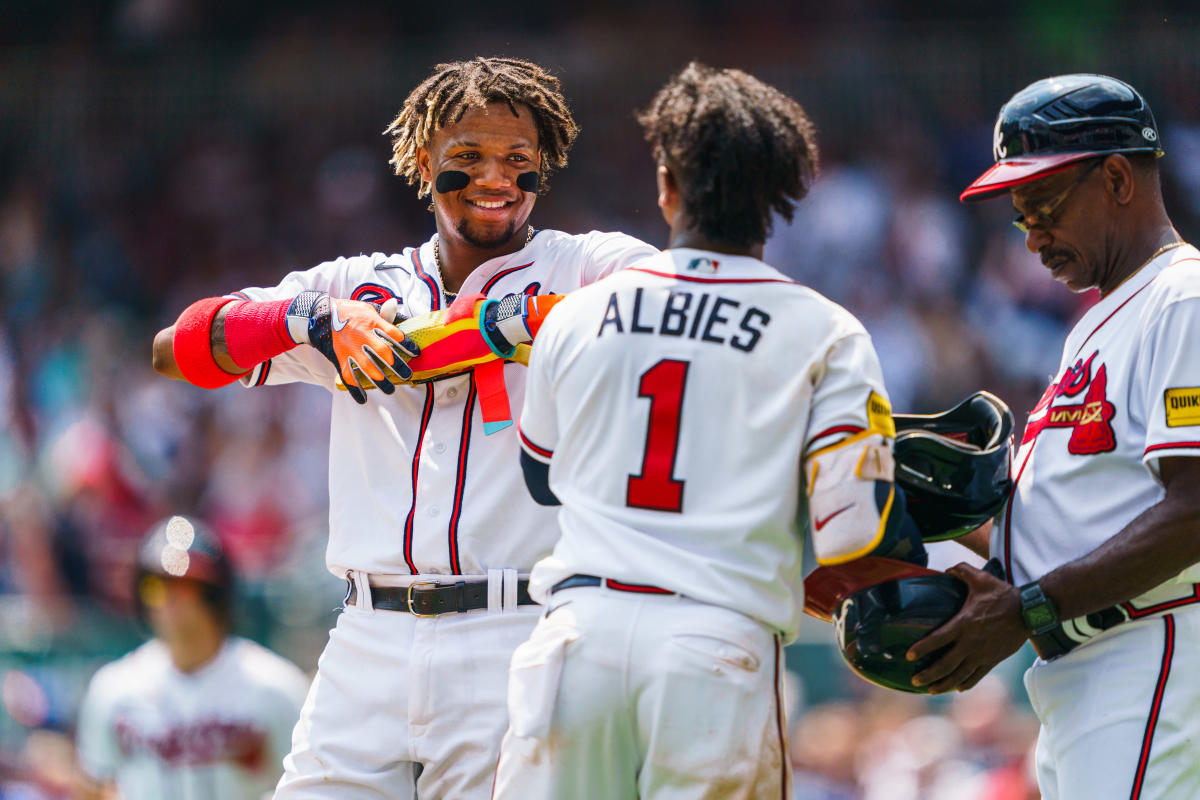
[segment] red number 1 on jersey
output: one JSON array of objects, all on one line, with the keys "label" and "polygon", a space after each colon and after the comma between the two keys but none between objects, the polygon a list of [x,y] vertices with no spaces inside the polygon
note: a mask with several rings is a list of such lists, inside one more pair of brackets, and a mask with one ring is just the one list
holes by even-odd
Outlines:
[{"label": "red number 1 on jersey", "polygon": [[641,375],[638,396],[650,399],[650,411],[641,474],[628,476],[626,504],[630,507],[664,511],[681,512],[684,481],[673,479],[679,437],[680,419],[686,379],[690,363],[686,361],[662,359]]}]

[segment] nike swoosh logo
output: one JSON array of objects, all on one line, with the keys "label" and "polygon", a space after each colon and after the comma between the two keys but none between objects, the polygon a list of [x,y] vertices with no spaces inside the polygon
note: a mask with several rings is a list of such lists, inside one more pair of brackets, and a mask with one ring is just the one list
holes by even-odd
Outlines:
[{"label": "nike swoosh logo", "polygon": [[348,320],[343,320],[338,317],[338,307],[336,301],[331,303],[331,322],[332,330],[336,332],[341,330],[348,324]]},{"label": "nike swoosh logo", "polygon": [[820,531],[824,526],[834,518],[853,507],[856,504],[852,503],[830,514],[823,519],[814,520],[814,526],[816,531]]}]

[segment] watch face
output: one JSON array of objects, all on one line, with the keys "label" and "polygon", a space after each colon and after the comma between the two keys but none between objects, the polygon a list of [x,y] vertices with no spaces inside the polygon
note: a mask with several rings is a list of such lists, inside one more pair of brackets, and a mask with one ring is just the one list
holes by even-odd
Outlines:
[{"label": "watch face", "polygon": [[1035,606],[1029,607],[1023,610],[1023,616],[1028,627],[1036,631],[1048,626],[1052,626],[1055,622],[1055,615],[1045,604],[1040,604]]}]

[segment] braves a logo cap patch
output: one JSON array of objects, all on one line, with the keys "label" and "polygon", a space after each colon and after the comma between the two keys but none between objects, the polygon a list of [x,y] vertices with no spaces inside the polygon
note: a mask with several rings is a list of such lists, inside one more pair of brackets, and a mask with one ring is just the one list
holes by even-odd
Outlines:
[{"label": "braves a logo cap patch", "polygon": [[891,438],[895,438],[896,434],[895,426],[890,405],[887,399],[872,390],[868,398],[867,405],[868,428]]},{"label": "braves a logo cap patch", "polygon": [[1200,387],[1168,388],[1164,394],[1164,401],[1167,427],[1175,427],[1200,425]]}]

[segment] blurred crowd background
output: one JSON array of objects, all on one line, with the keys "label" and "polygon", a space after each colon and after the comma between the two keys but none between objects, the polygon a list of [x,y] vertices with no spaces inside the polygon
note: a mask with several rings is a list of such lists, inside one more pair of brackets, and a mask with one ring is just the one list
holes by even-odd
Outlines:
[{"label": "blurred crowd background", "polygon": [[[1146,95],[1160,121],[1167,206],[1186,239],[1198,241],[1200,198],[1200,15],[1186,3],[1121,3],[1110,0],[981,4],[931,1],[916,14],[900,0],[608,3],[436,4],[193,0],[9,0],[0,29],[0,690],[0,799],[65,797],[75,714],[89,674],[145,638],[130,614],[133,547],[153,521],[173,512],[196,514],[212,523],[241,570],[239,629],[312,671],[344,588],[324,567],[329,400],[312,386],[207,392],[157,377],[150,368],[151,337],[195,298],[274,282],[287,271],[358,252],[394,252],[427,239],[434,227],[423,201],[389,171],[385,127],[412,86],[437,62],[486,54],[529,57],[559,74],[583,129],[570,161],[533,213],[538,228],[622,230],[663,246],[666,231],[654,203],[653,165],[632,114],[688,58],[747,69],[801,100],[818,126],[823,175],[791,224],[778,224],[766,260],[849,308],[872,332],[896,411],[940,411],[982,387],[1004,398],[1022,420],[1056,367],[1064,334],[1095,297],[1070,293],[1051,281],[1014,228],[1005,201],[964,207],[956,195],[991,162],[992,124],[1003,100],[1034,79],[1061,72],[1100,71],[1126,79]],[[1014,800],[1035,797],[1027,756],[1036,730],[1020,687],[1025,651],[971,693],[932,700],[874,690],[840,665],[828,628],[813,620],[791,652],[794,757],[799,800]],[[934,554],[943,567],[961,558],[951,543]]]}]

